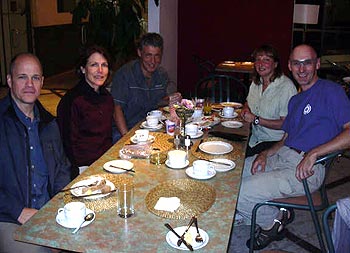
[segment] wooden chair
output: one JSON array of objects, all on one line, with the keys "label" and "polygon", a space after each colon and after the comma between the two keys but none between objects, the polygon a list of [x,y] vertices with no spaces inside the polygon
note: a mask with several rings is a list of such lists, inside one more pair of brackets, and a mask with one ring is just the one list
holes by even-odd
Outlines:
[{"label": "wooden chair", "polygon": [[305,191],[305,195],[303,196],[294,197],[277,199],[256,204],[252,212],[251,224],[250,239],[250,252],[254,252],[253,247],[255,240],[255,235],[256,219],[258,208],[265,205],[271,206],[275,206],[279,208],[296,209],[308,211],[310,212],[316,232],[318,240],[320,245],[320,249],[306,241],[301,239],[290,232],[286,228],[286,237],[291,240],[295,242],[300,246],[312,252],[326,252],[326,250],[322,235],[322,232],[319,219],[318,220],[317,212],[326,209],[329,205],[328,199],[326,191],[326,180],[329,170],[336,158],[343,153],[339,151],[327,155],[320,158],[315,162],[315,165],[320,163],[324,165],[326,170],[326,174],[323,182],[318,190],[311,194],[309,188],[308,184],[306,179],[302,180],[303,186]]},{"label": "wooden chair", "polygon": [[230,75],[211,74],[199,80],[196,85],[195,90],[195,96],[203,98],[208,97],[213,102],[237,102],[244,103],[248,94],[248,90],[246,86],[242,81],[235,77]]}]

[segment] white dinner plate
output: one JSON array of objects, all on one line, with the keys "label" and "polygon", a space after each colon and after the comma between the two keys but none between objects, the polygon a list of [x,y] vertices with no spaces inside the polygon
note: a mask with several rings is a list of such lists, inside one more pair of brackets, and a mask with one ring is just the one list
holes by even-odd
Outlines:
[{"label": "white dinner plate", "polygon": [[[79,186],[83,186],[91,184],[97,181],[98,180],[103,180],[104,179],[96,176],[92,176],[87,179],[82,180],[72,185],[71,188],[73,188]],[[87,194],[82,192],[83,187],[80,188],[78,188],[71,190],[72,195],[73,195],[77,197],[82,196]],[[95,199],[104,197],[110,194],[111,193],[105,193],[107,194],[102,194],[98,195],[83,197],[86,199]],[[106,185],[110,186],[111,190],[111,191],[115,189],[115,185],[110,181],[104,178],[105,181],[106,180]],[[91,192],[91,194],[98,193],[98,191]]]},{"label": "white dinner plate", "polygon": [[[195,239],[194,239],[197,233],[195,227],[191,227],[188,231],[193,239],[192,243],[191,241],[190,243],[194,250],[197,250],[204,247],[208,244],[209,240],[209,236],[208,235],[203,229],[199,228],[199,232],[202,238],[203,238],[203,242],[196,242]],[[169,231],[166,236],[166,240],[169,245],[174,248],[182,250],[189,250],[183,243],[179,246],[177,246],[178,237],[176,237],[176,236],[173,232]],[[182,235],[185,230],[186,230],[187,226],[181,226],[173,229],[180,235]]]},{"label": "white dinner plate", "polygon": [[228,164],[228,165],[221,164],[215,163],[211,163],[214,165],[214,169],[218,172],[224,172],[229,171],[235,168],[236,165],[235,162],[232,161],[227,159],[222,159],[216,158],[218,159],[211,159],[211,161],[223,163]]},{"label": "white dinner plate", "polygon": [[203,128],[211,127],[216,125],[220,123],[220,119],[219,117],[211,116],[202,116],[204,117],[194,119],[193,122],[194,123]]},{"label": "white dinner plate", "polygon": [[239,121],[231,120],[233,121],[224,121],[220,123],[225,127],[230,128],[239,128],[243,126],[243,123]]},{"label": "white dinner plate", "polygon": [[234,107],[236,109],[241,108],[243,105],[241,103],[235,102],[221,102],[220,104],[225,107]]},{"label": "white dinner plate", "polygon": [[146,142],[153,143],[155,139],[156,138],[152,135],[149,135],[149,136],[147,141],[137,141],[136,135],[135,135],[131,137],[130,140],[131,142],[135,144],[142,143],[148,143]]},{"label": "white dinner plate", "polygon": [[233,150],[233,146],[231,144],[221,141],[209,141],[207,142],[202,143],[199,145],[199,149],[204,152],[209,154],[218,155],[226,154],[232,151]]},{"label": "white dinner plate", "polygon": [[127,172],[126,170],[115,168],[110,166],[112,165],[118,167],[123,168],[128,170],[133,168],[134,164],[131,162],[127,160],[111,160],[113,161],[106,162],[103,166],[104,169],[110,172],[115,173],[123,173]]},{"label": "white dinner plate", "polygon": [[145,121],[141,123],[141,127],[147,129],[153,130],[157,130],[161,129],[163,125],[160,123],[155,126],[149,126],[147,123],[147,121]]},{"label": "white dinner plate", "polygon": [[[75,224],[73,227],[70,223],[69,223],[66,221],[63,210],[62,212],[58,213],[56,217],[56,222],[60,225],[66,228],[76,228]],[[89,221],[85,221],[82,225],[81,227],[84,227],[90,224],[94,221],[96,216],[95,212],[90,209],[86,208],[86,215],[90,213],[94,213],[94,215],[93,219]]]},{"label": "white dinner plate", "polygon": [[203,134],[203,131],[199,130],[198,129],[197,134],[193,135],[190,135],[190,138],[192,139],[201,138],[199,137],[203,136],[204,132]]},{"label": "white dinner plate", "polygon": [[216,170],[213,168],[209,168],[207,174],[205,175],[197,175],[193,173],[193,166],[190,167],[186,169],[186,174],[190,177],[196,179],[204,180],[209,179],[215,176],[216,174]]},{"label": "white dinner plate", "polygon": [[180,166],[173,166],[171,165],[169,160],[167,159],[165,162],[166,166],[170,167],[168,168],[177,169],[182,169],[188,166],[189,165],[189,161],[187,159],[184,165]]},{"label": "white dinner plate", "polygon": [[237,117],[238,115],[237,111],[236,113],[235,111],[232,116],[225,116],[221,113],[220,112],[219,116],[226,119],[232,119]]}]

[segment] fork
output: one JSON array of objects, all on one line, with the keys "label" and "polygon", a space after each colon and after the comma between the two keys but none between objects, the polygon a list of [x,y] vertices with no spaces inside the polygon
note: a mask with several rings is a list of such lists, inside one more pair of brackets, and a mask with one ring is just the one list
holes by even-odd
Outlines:
[{"label": "fork", "polygon": [[197,234],[195,238],[195,241],[199,243],[202,242],[203,242],[203,238],[201,236],[199,232],[198,225],[198,221],[196,216],[194,219],[195,226],[197,231]]}]

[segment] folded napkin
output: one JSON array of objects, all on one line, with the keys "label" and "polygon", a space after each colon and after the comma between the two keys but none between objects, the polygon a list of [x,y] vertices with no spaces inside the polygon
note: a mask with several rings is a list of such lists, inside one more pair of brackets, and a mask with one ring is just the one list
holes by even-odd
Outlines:
[{"label": "folded napkin", "polygon": [[167,211],[172,212],[176,211],[178,209],[180,205],[180,199],[177,197],[160,197],[157,202],[154,208],[157,210]]}]

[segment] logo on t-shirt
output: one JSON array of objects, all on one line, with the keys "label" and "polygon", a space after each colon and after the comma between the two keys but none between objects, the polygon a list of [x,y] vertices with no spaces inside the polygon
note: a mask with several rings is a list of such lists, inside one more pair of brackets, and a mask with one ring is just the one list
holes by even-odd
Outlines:
[{"label": "logo on t-shirt", "polygon": [[303,114],[306,115],[310,113],[312,109],[310,104],[307,104],[304,109]]}]

